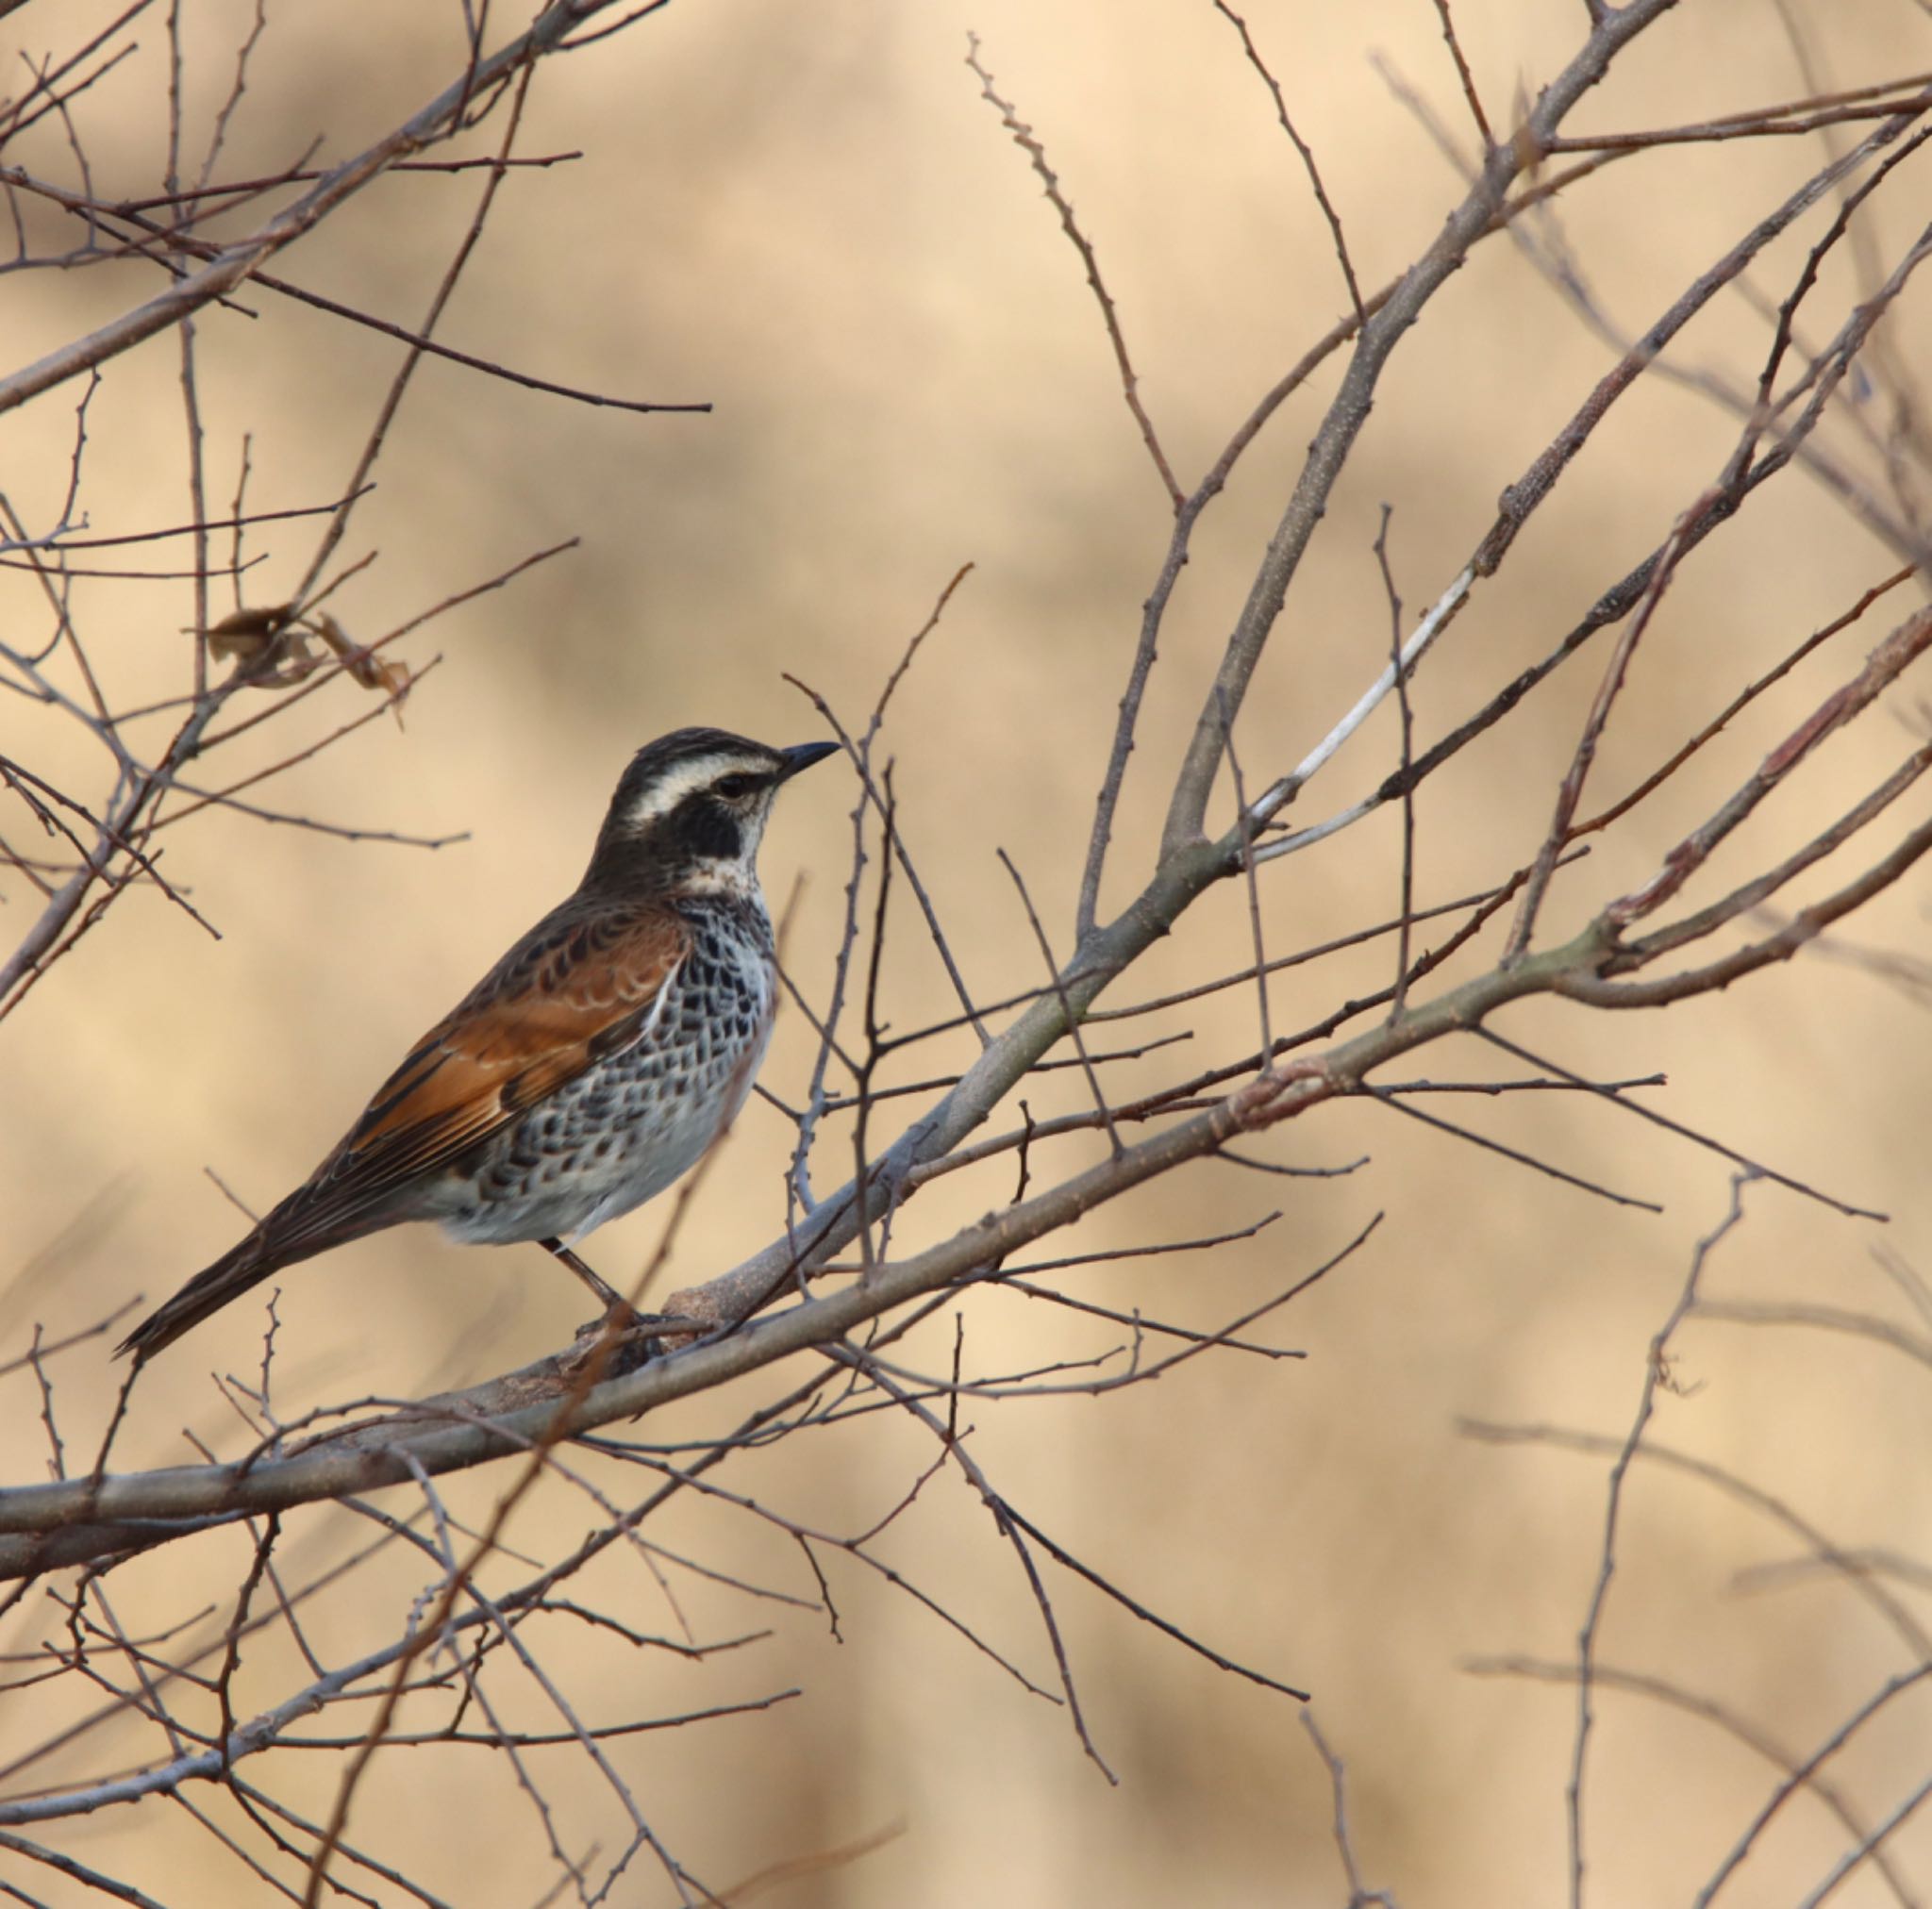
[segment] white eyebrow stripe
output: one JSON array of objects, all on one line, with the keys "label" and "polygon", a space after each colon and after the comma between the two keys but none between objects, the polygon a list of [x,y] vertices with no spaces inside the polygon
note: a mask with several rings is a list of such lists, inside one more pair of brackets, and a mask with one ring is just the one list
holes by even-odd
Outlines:
[{"label": "white eyebrow stripe", "polygon": [[625,815],[626,825],[637,830],[673,812],[690,794],[711,784],[730,766],[743,759],[731,752],[714,752],[675,765],[635,802]]}]

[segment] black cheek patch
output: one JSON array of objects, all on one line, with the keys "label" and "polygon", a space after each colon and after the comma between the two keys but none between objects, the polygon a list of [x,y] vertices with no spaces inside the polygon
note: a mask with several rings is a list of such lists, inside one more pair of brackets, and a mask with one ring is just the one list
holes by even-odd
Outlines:
[{"label": "black cheek patch", "polygon": [[707,859],[737,860],[742,853],[742,838],[738,820],[707,796],[699,796],[681,805],[676,814],[676,831],[680,845],[694,856]]}]

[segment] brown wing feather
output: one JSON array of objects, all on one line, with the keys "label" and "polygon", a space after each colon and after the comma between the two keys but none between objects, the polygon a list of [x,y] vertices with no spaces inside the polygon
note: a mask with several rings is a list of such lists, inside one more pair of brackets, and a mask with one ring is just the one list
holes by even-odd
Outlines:
[{"label": "brown wing feather", "polygon": [[121,1349],[144,1358],[280,1268],[408,1217],[411,1186],[430,1179],[641,1032],[693,940],[689,925],[660,905],[635,910],[571,899],[525,937],[445,1019],[422,1038],[376,1094],[356,1124],[306,1183],[277,1204],[248,1237],[200,1274],[132,1333]]},{"label": "brown wing feather", "polygon": [[532,928],[448,1016],[419,1040],[335,1150],[258,1228],[134,1328],[119,1348],[143,1361],[284,1266],[411,1217],[408,1188],[427,1180],[641,1032],[692,942],[690,926],[662,908],[629,910],[573,898]]},{"label": "brown wing feather", "polygon": [[409,1192],[639,1034],[692,944],[691,927],[662,907],[630,910],[573,898],[532,928],[448,1016],[419,1040],[335,1150],[260,1225],[133,1329],[119,1348],[143,1361],[284,1266],[411,1217]]},{"label": "brown wing feather", "polygon": [[420,1040],[308,1184],[286,1204],[301,1206],[278,1229],[273,1215],[264,1229],[275,1247],[277,1233],[333,1236],[405,1185],[440,1172],[636,1036],[658,1004],[665,985],[689,952],[692,935],[682,919],[662,909],[582,911],[567,905],[518,944],[453,1012]]}]

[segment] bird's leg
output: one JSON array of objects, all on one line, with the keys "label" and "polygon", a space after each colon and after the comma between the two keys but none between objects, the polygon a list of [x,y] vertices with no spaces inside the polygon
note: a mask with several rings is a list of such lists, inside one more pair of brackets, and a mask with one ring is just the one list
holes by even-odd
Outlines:
[{"label": "bird's leg", "polygon": [[557,1236],[541,1239],[540,1243],[586,1284],[603,1307],[607,1317],[615,1312],[630,1313],[627,1302]]},{"label": "bird's leg", "polygon": [[691,1333],[704,1330],[704,1321],[675,1314],[640,1313],[558,1237],[542,1238],[540,1243],[587,1285],[604,1309],[601,1319],[579,1332],[580,1340],[611,1321],[622,1334],[646,1329],[654,1336],[644,1340],[645,1355],[655,1357],[663,1350],[655,1335],[666,1330]]}]

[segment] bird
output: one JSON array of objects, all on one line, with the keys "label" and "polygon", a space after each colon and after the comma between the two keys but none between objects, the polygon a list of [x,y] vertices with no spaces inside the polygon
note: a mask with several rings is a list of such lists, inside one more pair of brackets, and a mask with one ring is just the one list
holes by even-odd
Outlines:
[{"label": "bird", "polygon": [[571,1242],[664,1190],[695,1164],[742,1107],[769,1040],[775,997],[774,936],[755,867],[761,836],[779,788],[839,748],[827,740],[774,749],[716,728],[682,728],[638,750],[618,783],[580,884],[514,945],[452,1011],[419,1040],[320,1166],[235,1245],[140,1323],[117,1350],[137,1367],[275,1271],[402,1221],[432,1220],[461,1243],[540,1242],[590,1286],[608,1316],[624,1303],[575,1253]]}]

